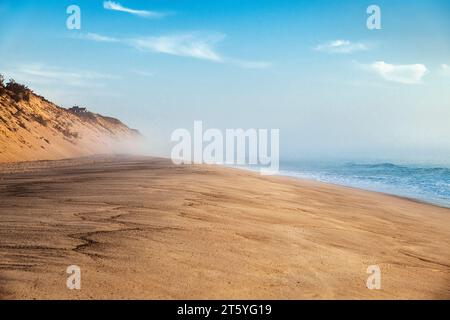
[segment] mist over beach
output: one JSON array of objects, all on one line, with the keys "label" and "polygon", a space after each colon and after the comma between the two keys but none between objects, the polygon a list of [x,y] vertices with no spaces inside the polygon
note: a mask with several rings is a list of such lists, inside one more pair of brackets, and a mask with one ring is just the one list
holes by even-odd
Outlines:
[{"label": "mist over beach", "polygon": [[[301,300],[382,299],[450,299],[450,1],[378,1],[372,4],[359,1],[202,1],[182,0],[160,1],[24,1],[2,0],[0,4],[0,299],[23,300],[99,299],[204,300],[239,299]],[[260,308],[260,315],[267,315],[269,308]],[[182,315],[192,309],[184,303]]]}]

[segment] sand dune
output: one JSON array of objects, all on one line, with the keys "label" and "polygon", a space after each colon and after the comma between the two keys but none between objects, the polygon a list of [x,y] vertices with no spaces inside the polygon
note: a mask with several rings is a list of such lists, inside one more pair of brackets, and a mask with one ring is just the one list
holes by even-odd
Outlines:
[{"label": "sand dune", "polygon": [[[450,299],[450,210],[391,196],[312,182],[276,177],[263,177],[253,173],[217,167],[199,166],[174,166],[167,160],[143,158],[102,157],[60,161],[50,161],[2,165],[0,183],[0,298],[89,299],[118,298],[269,298],[273,299],[346,298],[402,299],[419,298]],[[67,290],[66,285],[66,267],[75,264],[81,267],[82,290]],[[379,265],[382,272],[382,290],[366,289],[366,270],[369,265]]]},{"label": "sand dune", "polygon": [[138,132],[129,128],[117,119],[112,118],[89,112],[76,113],[60,107],[35,94],[27,89],[23,89],[18,85],[21,92],[17,94],[0,86],[0,163],[5,162],[60,159],[106,153],[123,152],[130,152],[133,148],[142,138]]}]

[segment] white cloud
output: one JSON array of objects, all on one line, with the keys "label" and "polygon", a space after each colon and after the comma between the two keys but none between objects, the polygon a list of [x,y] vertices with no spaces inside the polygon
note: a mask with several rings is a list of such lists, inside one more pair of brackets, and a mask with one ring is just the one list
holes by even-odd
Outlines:
[{"label": "white cloud", "polygon": [[442,64],[441,67],[442,72],[446,75],[450,75],[450,65],[444,64]]},{"label": "white cloud", "polygon": [[214,44],[223,39],[223,35],[214,36],[202,39],[189,34],[182,35],[177,35],[153,37],[135,38],[127,41],[130,45],[140,50],[154,52],[163,53],[178,56],[182,56],[208,60],[216,62],[222,62],[223,58],[215,51]]},{"label": "white cloud", "polygon": [[176,56],[193,58],[211,61],[211,62],[233,64],[245,68],[261,69],[270,67],[272,63],[264,61],[256,61],[236,59],[223,56],[215,48],[216,44],[224,39],[226,35],[220,34],[214,34],[202,35],[195,33],[190,33],[171,35],[144,37],[125,39],[119,39],[92,33],[79,36],[79,39],[100,42],[118,42],[122,44],[130,46],[141,51],[166,54]]},{"label": "white cloud", "polygon": [[325,43],[321,44],[316,47],[315,46],[315,50],[325,52],[334,53],[347,54],[358,51],[363,51],[368,50],[368,48],[366,44],[362,43],[352,43],[351,41],[345,40],[335,40]]},{"label": "white cloud", "polygon": [[109,10],[118,11],[127,13],[141,17],[150,18],[159,18],[163,17],[168,14],[159,12],[153,11],[143,10],[139,10],[128,8],[123,6],[119,3],[111,1],[104,1],[103,4],[104,9]]},{"label": "white cloud", "polygon": [[73,86],[101,86],[100,80],[106,80],[117,79],[117,77],[112,75],[99,73],[91,71],[77,70],[76,71],[46,66],[42,64],[27,64],[12,68],[7,71],[8,75],[20,82],[25,82],[28,84],[53,84]]},{"label": "white cloud", "polygon": [[115,38],[104,36],[94,33],[86,33],[88,34],[84,34],[80,35],[81,40],[82,39],[94,41],[99,42],[118,42],[119,40]]},{"label": "white cloud", "polygon": [[422,79],[426,74],[428,70],[426,66],[422,64],[400,65],[389,64],[382,61],[377,61],[367,66],[370,70],[376,73],[386,80],[388,81],[401,83],[406,84],[414,84],[421,83]]},{"label": "white cloud", "polygon": [[155,76],[155,72],[151,72],[140,70],[133,70],[133,73],[143,77],[151,77]]}]

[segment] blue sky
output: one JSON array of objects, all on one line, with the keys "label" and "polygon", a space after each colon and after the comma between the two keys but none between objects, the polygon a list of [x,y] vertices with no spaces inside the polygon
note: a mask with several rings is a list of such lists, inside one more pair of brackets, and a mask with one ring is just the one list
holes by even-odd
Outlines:
[{"label": "blue sky", "polygon": [[[391,1],[200,1],[135,1],[127,0],[108,2],[94,0],[76,1],[21,1],[3,0],[0,4],[0,72],[27,84],[37,92],[66,107],[76,104],[86,106],[92,111],[117,117],[149,136],[151,149],[158,153],[166,153],[170,148],[170,133],[178,127],[191,128],[194,120],[204,120],[206,127],[229,128],[280,128],[281,152],[283,158],[321,157],[358,158],[389,158],[410,161],[428,160],[442,162],[450,157],[450,2],[433,0]],[[381,9],[382,30],[368,30],[366,26],[366,7],[376,3]],[[68,30],[66,8],[74,3],[81,8],[81,30]]]}]

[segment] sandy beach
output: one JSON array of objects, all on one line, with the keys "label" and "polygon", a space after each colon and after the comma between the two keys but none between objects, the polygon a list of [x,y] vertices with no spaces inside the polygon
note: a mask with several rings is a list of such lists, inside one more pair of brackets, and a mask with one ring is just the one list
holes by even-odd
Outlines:
[{"label": "sandy beach", "polygon": [[[313,182],[280,177],[264,177],[255,173],[215,166],[175,166],[168,160],[152,158],[116,156],[6,164],[0,165],[0,299],[311,299],[450,299],[450,210],[393,196]],[[81,290],[69,290],[66,286],[66,269],[70,264],[81,267]],[[370,290],[366,287],[367,269],[371,264],[381,267],[381,290]]]}]

